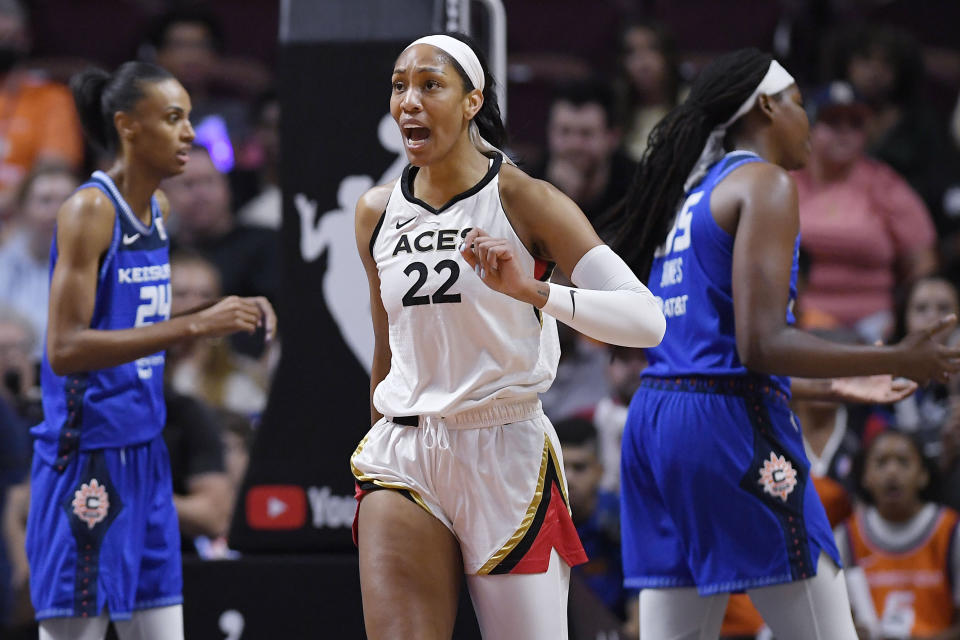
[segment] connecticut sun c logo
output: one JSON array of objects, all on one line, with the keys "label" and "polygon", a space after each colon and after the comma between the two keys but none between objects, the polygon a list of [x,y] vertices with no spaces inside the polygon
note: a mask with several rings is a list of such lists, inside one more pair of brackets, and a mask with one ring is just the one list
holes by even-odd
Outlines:
[{"label": "connecticut sun c logo", "polygon": [[85,483],[76,491],[72,502],[73,512],[78,518],[85,522],[90,529],[106,518],[109,507],[109,498],[106,490],[94,477],[89,484]]},{"label": "connecticut sun c logo", "polygon": [[797,483],[797,472],[789,461],[782,456],[777,456],[771,451],[769,459],[764,461],[763,467],[759,470],[760,474],[759,483],[764,487],[764,492],[779,498],[785,502]]}]

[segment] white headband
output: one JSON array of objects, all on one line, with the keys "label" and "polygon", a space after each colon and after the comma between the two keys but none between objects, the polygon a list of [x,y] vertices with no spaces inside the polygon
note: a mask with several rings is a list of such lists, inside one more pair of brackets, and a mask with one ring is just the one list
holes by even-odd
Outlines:
[{"label": "white headband", "polygon": [[752,109],[759,95],[774,95],[784,90],[795,83],[794,79],[776,60],[772,60],[767,72],[756,88],[727,121],[712,130],[701,154],[684,184],[684,192],[688,192],[706,174],[710,167],[724,156],[723,140],[729,127]]},{"label": "white headband", "polygon": [[[406,47],[404,51],[415,45],[426,44],[440,49],[452,57],[464,71],[475,88],[483,92],[485,88],[485,77],[483,69],[477,56],[471,47],[465,43],[453,37],[441,34],[436,34],[423,37],[416,40]],[[504,152],[490,143],[480,135],[476,121],[471,121],[469,133],[470,138],[476,148],[485,153],[496,152],[502,155],[505,162],[514,164]]]},{"label": "white headband", "polygon": [[410,44],[405,50],[419,44],[425,44],[433,46],[442,50],[454,58],[466,74],[475,88],[483,92],[485,85],[483,69],[477,56],[470,46],[460,40],[446,35],[438,34],[423,37]]}]

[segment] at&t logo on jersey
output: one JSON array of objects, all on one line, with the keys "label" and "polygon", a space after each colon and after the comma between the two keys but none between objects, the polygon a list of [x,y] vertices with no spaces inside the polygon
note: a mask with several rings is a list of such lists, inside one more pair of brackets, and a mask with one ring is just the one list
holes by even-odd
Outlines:
[{"label": "at&t logo on jersey", "polygon": [[763,467],[759,470],[760,474],[759,483],[763,486],[764,492],[779,498],[785,502],[797,483],[797,473],[791,462],[771,451],[769,459],[764,461]]},{"label": "at&t logo on jersey", "polygon": [[79,489],[75,491],[74,498],[72,502],[73,512],[79,519],[85,522],[90,530],[106,518],[110,506],[109,497],[105,488],[94,478],[88,483],[83,483]]}]

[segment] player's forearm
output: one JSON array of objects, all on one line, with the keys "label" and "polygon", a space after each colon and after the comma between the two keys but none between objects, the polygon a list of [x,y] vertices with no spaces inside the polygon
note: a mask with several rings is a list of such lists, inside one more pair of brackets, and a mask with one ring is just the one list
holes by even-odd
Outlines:
[{"label": "player's forearm", "polygon": [[749,369],[762,373],[809,378],[823,378],[865,376],[883,374],[899,375],[900,355],[895,347],[847,345],[827,341],[789,326],[784,327],[766,334],[742,340],[738,331],[737,350],[742,364]]},{"label": "player's forearm", "polygon": [[199,335],[200,331],[192,315],[180,317],[146,326],[128,329],[110,330],[80,329],[60,335],[52,332],[48,346],[48,354],[51,366],[57,375],[67,375],[78,372],[110,368],[162,351],[182,340]]},{"label": "player's forearm", "polygon": [[666,328],[666,322],[660,303],[640,281],[625,262],[606,245],[599,245],[587,251],[574,268],[570,276],[577,288],[570,288],[555,284],[537,283],[537,294],[543,299],[537,306],[547,313],[587,336],[612,344],[633,347],[655,347],[662,341]]}]

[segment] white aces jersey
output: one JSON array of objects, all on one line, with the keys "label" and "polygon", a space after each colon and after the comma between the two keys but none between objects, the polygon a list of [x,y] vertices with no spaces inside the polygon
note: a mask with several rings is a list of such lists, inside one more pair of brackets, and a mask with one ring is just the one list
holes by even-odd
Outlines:
[{"label": "white aces jersey", "polygon": [[482,181],[436,210],[414,196],[412,184],[418,168],[408,165],[394,187],[384,213],[371,239],[370,250],[379,271],[381,296],[389,321],[389,341],[392,357],[389,373],[375,389],[373,403],[377,410],[388,417],[419,415],[449,416],[499,400],[529,398],[548,389],[555,376],[560,353],[555,320],[532,306],[486,287],[459,252],[459,245],[471,228],[479,227],[492,236],[506,239],[513,245],[515,258],[530,275],[546,281],[553,266],[531,256],[511,226],[501,204],[498,175],[503,156],[496,155]]}]

